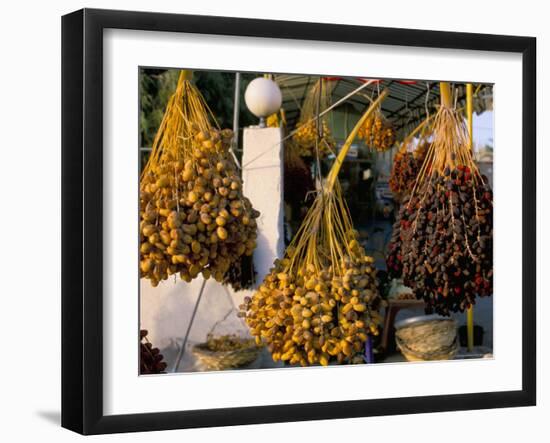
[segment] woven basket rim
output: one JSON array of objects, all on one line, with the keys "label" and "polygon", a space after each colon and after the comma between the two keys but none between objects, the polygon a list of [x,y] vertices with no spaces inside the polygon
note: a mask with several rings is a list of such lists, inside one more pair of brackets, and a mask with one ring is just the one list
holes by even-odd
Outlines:
[{"label": "woven basket rim", "polygon": [[[214,351],[202,348],[198,345],[193,346],[192,352],[199,361],[209,369],[217,370],[221,370],[243,366],[252,362],[258,358],[262,348],[257,346],[255,343],[254,345],[228,351]],[[235,359],[239,360],[240,358],[239,364],[235,364]],[[206,343],[202,343],[203,346]]]},{"label": "woven basket rim", "polygon": [[394,326],[396,330],[404,329],[410,327],[423,325],[427,323],[444,322],[451,322],[457,325],[456,320],[450,317],[443,317],[436,314],[428,316],[417,316],[404,319],[398,322]]},{"label": "woven basket rim", "polygon": [[224,351],[215,351],[205,348],[206,343],[200,343],[193,346],[193,352],[208,355],[227,355],[231,354],[236,353],[248,352],[252,350],[260,351],[262,348],[253,343],[249,346],[244,347],[236,349]]},{"label": "woven basket rim", "polygon": [[402,353],[411,355],[416,358],[423,360],[429,360],[431,357],[439,355],[454,355],[458,351],[459,345],[458,338],[456,335],[451,345],[428,352],[419,352],[411,349],[400,339],[396,335],[396,341],[398,346]]}]

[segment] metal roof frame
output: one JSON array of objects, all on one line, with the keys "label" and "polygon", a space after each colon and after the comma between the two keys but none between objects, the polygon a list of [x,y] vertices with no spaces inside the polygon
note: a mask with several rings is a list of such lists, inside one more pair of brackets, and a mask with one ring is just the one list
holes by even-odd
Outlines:
[{"label": "metal roof frame", "polygon": [[[426,116],[427,112],[431,113],[435,112],[440,102],[438,81],[417,81],[390,79],[381,79],[376,83],[365,88],[361,92],[350,97],[345,103],[349,103],[356,109],[358,114],[362,113],[368,106],[370,102],[370,97],[376,97],[377,92],[389,87],[390,93],[381,106],[382,112],[387,119],[391,121],[397,131],[398,138],[402,138],[422,121]],[[274,79],[280,86],[283,97],[283,107],[289,127],[294,127],[298,121],[305,96],[314,83],[320,76],[281,74],[275,74]],[[343,77],[325,77],[328,81],[336,81],[332,93],[332,101],[335,102],[359,87],[365,78]],[[491,108],[492,84],[483,84],[480,90],[485,92],[476,96],[478,113]],[[455,98],[459,107],[464,104],[466,92],[464,83],[453,84],[455,93]]]}]

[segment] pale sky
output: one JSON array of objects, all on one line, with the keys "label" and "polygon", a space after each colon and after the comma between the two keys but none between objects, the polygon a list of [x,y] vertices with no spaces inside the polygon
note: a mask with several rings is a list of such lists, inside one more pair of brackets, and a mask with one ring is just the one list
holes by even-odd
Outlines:
[{"label": "pale sky", "polygon": [[474,112],[473,126],[474,144],[477,146],[482,147],[487,144],[493,146],[493,111],[486,111],[481,114],[477,116]]}]

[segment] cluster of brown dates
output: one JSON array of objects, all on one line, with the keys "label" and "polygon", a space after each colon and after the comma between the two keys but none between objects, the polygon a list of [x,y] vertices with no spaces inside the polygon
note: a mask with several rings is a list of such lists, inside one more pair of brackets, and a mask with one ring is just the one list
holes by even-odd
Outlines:
[{"label": "cluster of brown dates", "polygon": [[342,258],[337,273],[331,265],[320,269],[310,264],[300,268],[295,272],[289,270],[290,261],[288,257],[276,260],[274,266],[252,298],[246,298],[241,312],[258,344],[265,342],[275,361],[281,360],[290,364],[310,365],[319,364],[326,366],[332,361],[340,363],[363,363],[362,355],[368,335],[378,335],[381,318],[377,310],[380,300],[376,286],[376,274],[372,257],[366,256],[356,240],[352,240],[353,257]]},{"label": "cluster of brown dates", "polygon": [[390,243],[387,261],[388,272],[394,277],[402,277],[405,284],[412,288],[417,298],[425,300],[427,313],[434,312],[447,316],[452,312],[463,311],[475,303],[476,296],[492,295],[493,275],[493,194],[485,179],[472,172],[468,167],[460,165],[453,169],[446,168],[442,174],[434,173],[419,191],[403,201]]},{"label": "cluster of brown dates", "polygon": [[413,190],[416,179],[426,156],[427,148],[427,144],[421,144],[413,151],[405,150],[401,150],[395,154],[389,181],[389,186],[396,199],[400,200]]},{"label": "cluster of brown dates", "polygon": [[146,375],[147,374],[164,374],[167,366],[163,356],[160,352],[158,348],[154,347],[147,339],[148,330],[140,330],[140,374]]},{"label": "cluster of brown dates", "polygon": [[234,162],[227,153],[232,134],[230,130],[214,131],[197,131],[191,157],[181,158],[171,153],[164,154],[161,162],[148,169],[142,177],[140,185],[140,265],[141,277],[149,278],[153,286],[179,272],[181,278],[188,282],[202,273],[204,279],[212,276],[218,281],[222,281],[231,264],[244,255],[251,255],[256,245],[257,231],[256,218],[260,215],[242,193],[242,182]]}]

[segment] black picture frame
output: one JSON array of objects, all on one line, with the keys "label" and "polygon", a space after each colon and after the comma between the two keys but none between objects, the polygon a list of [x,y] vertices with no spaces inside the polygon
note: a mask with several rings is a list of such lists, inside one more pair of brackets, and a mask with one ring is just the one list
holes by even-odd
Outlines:
[{"label": "black picture frame", "polygon": [[[83,434],[94,434],[325,419],[525,406],[536,405],[536,38],[524,37],[370,27],[141,12],[83,9],[64,16],[62,20],[62,426]],[[323,41],[508,52],[521,54],[523,67],[522,130],[523,255],[522,260],[522,354],[522,389],[515,391],[281,405],[107,416],[103,414],[102,272],[103,258],[102,213],[103,172],[102,123],[103,30],[107,28],[294,39]]]}]

